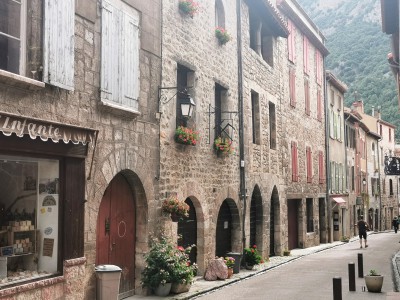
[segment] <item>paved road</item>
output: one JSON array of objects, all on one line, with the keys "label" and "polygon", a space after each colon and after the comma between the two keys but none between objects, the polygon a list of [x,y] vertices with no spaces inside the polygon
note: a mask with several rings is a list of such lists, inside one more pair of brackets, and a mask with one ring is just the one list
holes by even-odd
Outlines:
[{"label": "paved road", "polygon": [[[358,241],[353,242],[310,255],[275,268],[258,275],[198,297],[195,299],[208,300],[237,300],[258,300],[262,299],[275,300],[316,300],[333,299],[332,279],[336,276],[342,277],[342,290],[343,300],[348,299],[389,299],[388,294],[392,294],[391,299],[400,299],[400,293],[393,294],[394,288],[392,274],[392,256],[400,250],[400,233],[388,232],[369,235],[369,248],[360,249]],[[362,253],[364,262],[364,275],[371,269],[375,269],[385,276],[382,294],[363,292],[362,288],[365,284],[363,278],[358,278],[358,253]],[[356,278],[356,292],[349,292],[348,267],[349,262],[355,262]]]}]

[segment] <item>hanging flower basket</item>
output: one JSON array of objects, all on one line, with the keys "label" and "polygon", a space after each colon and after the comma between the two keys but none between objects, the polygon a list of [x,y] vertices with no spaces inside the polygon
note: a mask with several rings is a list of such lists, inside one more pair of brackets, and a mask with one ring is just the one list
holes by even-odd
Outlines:
[{"label": "hanging flower basket", "polygon": [[182,126],[180,126],[176,129],[175,134],[175,141],[180,144],[189,145],[195,146],[198,143],[199,139],[199,132],[189,128]]},{"label": "hanging flower basket", "polygon": [[198,11],[199,9],[199,3],[193,0],[180,0],[179,3],[179,9],[182,13],[191,17],[192,19],[194,16]]},{"label": "hanging flower basket", "polygon": [[231,37],[225,29],[221,27],[217,27],[215,30],[215,34],[220,44],[223,45],[230,41]]},{"label": "hanging flower basket", "polygon": [[179,200],[177,196],[173,195],[163,201],[162,206],[162,211],[167,214],[170,214],[172,222],[177,222],[181,219],[186,218],[189,216],[189,210],[190,208],[188,204],[187,204],[183,201]]},{"label": "hanging flower basket", "polygon": [[232,140],[231,140],[228,138],[217,137],[214,141],[214,149],[216,150],[217,154],[221,154],[228,155],[233,153],[234,152],[234,148],[232,144]]}]

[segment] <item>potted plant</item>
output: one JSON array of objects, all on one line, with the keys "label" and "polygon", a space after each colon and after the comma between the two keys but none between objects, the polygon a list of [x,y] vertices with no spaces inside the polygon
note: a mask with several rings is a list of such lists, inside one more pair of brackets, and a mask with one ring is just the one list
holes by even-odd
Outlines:
[{"label": "potted plant", "polygon": [[383,283],[383,279],[384,279],[383,275],[379,275],[376,270],[371,269],[368,274],[364,276],[365,280],[365,283],[368,290],[368,292],[374,292],[378,293],[381,292],[382,287]]},{"label": "potted plant", "polygon": [[215,34],[220,44],[223,45],[230,41],[231,37],[225,29],[221,27],[217,27],[215,30]]},{"label": "potted plant", "polygon": [[174,269],[174,260],[175,248],[169,240],[168,238],[163,235],[160,238],[152,240],[149,252],[145,256],[146,265],[142,273],[142,286],[152,289],[156,295],[161,296],[165,296],[169,294],[171,289],[172,281],[172,276]]},{"label": "potted plant", "polygon": [[348,236],[342,236],[341,241],[345,243],[348,243],[350,239]]},{"label": "potted plant", "polygon": [[197,12],[198,12],[199,8],[199,3],[193,0],[179,0],[179,9],[182,13],[191,17],[192,19]]},{"label": "potted plant", "polygon": [[244,249],[244,261],[246,269],[250,269],[249,270],[253,269],[255,265],[257,265],[261,263],[263,263],[262,257],[259,255],[256,244],[251,247],[247,248]]},{"label": "potted plant", "polygon": [[163,201],[162,206],[162,211],[167,214],[170,214],[172,221],[177,222],[180,220],[189,216],[189,210],[190,208],[188,204],[183,201],[178,199],[177,195],[173,195]]},{"label": "potted plant", "polygon": [[186,145],[190,145],[195,146],[198,142],[199,136],[199,132],[189,128],[183,126],[179,126],[175,131],[175,141],[178,143]]},{"label": "potted plant", "polygon": [[189,254],[192,249],[193,245],[186,248],[181,247],[183,246],[178,246],[176,252],[174,256],[174,264],[173,271],[171,277],[172,283],[171,292],[176,294],[185,292],[189,291],[190,288],[197,270],[197,265],[194,263],[192,264],[189,259]]},{"label": "potted plant", "polygon": [[228,278],[231,278],[233,274],[233,270],[235,263],[235,259],[232,257],[226,257],[225,256],[224,261],[228,269]]},{"label": "potted plant", "polygon": [[228,138],[217,137],[214,141],[214,148],[217,152],[217,154],[223,154],[228,155],[233,153],[234,151],[233,145],[232,144],[232,140],[231,140]]},{"label": "potted plant", "polygon": [[290,250],[286,249],[283,251],[283,255],[286,256],[290,256],[291,253]]}]

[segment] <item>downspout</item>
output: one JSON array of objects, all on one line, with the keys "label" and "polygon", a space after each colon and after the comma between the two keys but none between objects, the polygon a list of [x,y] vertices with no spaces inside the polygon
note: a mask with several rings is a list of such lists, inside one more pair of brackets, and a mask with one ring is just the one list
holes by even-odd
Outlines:
[{"label": "downspout", "polygon": [[160,67],[160,74],[159,83],[157,94],[157,107],[158,107],[157,111],[156,116],[158,116],[159,130],[158,135],[159,133],[158,144],[158,168],[157,173],[155,178],[158,182],[160,180],[161,166],[161,119],[162,115],[160,102],[161,96],[161,91],[159,88],[162,87],[163,65],[163,6],[162,1],[163,0],[159,1],[160,5],[160,57],[161,66]]},{"label": "downspout", "polygon": [[243,202],[242,221],[242,245],[243,249],[246,248],[246,235],[245,231],[246,211],[247,207],[246,198],[245,172],[244,147],[244,135],[243,96],[243,77],[242,54],[242,39],[241,30],[242,32],[241,23],[241,0],[236,0],[237,18],[237,39],[238,71],[238,96],[239,128],[239,152],[240,160],[239,164],[240,168],[240,197]]},{"label": "downspout", "polygon": [[378,140],[377,145],[378,145],[377,148],[378,156],[377,154],[378,164],[378,181],[379,199],[379,215],[378,219],[379,223],[378,225],[379,227],[379,231],[382,231],[382,225],[381,221],[382,213],[382,209],[381,190],[381,166],[379,153],[381,152],[380,150],[379,143],[382,139],[382,138]]},{"label": "downspout", "polygon": [[[325,159],[326,171],[326,197],[328,221],[327,224],[328,239],[328,243],[332,243],[331,227],[332,229],[332,211],[331,202],[329,197],[330,177],[330,157],[329,153],[330,149],[329,144],[329,139],[330,135],[329,128],[330,124],[329,111],[328,109],[329,105],[327,95],[327,84],[329,79],[325,79],[324,86],[324,91],[325,113],[325,151],[326,155]],[[325,56],[323,59],[323,73],[326,78],[325,61]]]}]

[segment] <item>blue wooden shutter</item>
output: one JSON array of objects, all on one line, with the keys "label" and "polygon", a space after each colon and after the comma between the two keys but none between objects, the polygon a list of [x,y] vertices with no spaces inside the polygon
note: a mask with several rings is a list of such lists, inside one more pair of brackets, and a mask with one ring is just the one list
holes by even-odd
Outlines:
[{"label": "blue wooden shutter", "polygon": [[102,101],[112,105],[122,106],[133,110],[138,111],[139,79],[139,18],[132,8],[120,2],[120,7],[103,0],[102,11],[102,29],[101,33],[102,41],[101,66],[101,97]]},{"label": "blue wooden shutter", "polygon": [[44,48],[44,81],[49,84],[70,90],[74,90],[74,34],[75,0],[45,0],[45,13]]}]

